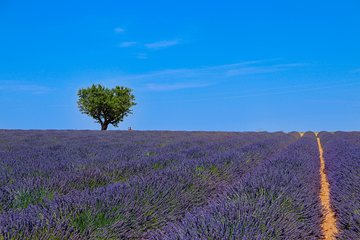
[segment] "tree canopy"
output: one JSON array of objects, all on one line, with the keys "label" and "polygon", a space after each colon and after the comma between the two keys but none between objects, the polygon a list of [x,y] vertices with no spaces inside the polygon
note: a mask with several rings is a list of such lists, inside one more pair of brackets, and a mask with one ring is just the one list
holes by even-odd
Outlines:
[{"label": "tree canopy", "polygon": [[135,97],[132,93],[132,89],[126,87],[118,86],[111,89],[105,87],[99,84],[97,85],[93,84],[92,86],[87,88],[83,88],[78,91],[78,106],[81,112],[90,116],[95,119],[95,121],[101,125],[101,130],[107,130],[109,124],[117,127],[120,122],[127,116],[132,113],[131,107],[137,104],[135,102]]}]

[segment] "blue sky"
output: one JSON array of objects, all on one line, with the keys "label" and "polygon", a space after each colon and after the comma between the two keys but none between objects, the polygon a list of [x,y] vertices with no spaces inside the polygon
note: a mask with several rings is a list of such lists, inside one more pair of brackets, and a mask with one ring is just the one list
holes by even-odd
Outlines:
[{"label": "blue sky", "polygon": [[360,130],[360,3],[356,1],[287,1],[283,0],[265,1],[192,1],[188,0],[174,1],[32,1],[0,0],[0,129],[99,129],[92,119],[79,113],[76,103],[78,89],[96,83],[108,86],[123,85],[133,88],[138,102],[133,114],[121,124],[119,129],[163,130],[202,130],[251,131]]}]

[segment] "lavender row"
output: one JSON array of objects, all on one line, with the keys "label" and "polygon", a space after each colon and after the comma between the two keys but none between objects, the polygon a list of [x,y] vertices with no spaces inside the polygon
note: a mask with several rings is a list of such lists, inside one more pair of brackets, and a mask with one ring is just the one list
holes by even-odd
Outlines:
[{"label": "lavender row", "polygon": [[[126,183],[116,183],[90,190],[74,191],[64,196],[56,197],[51,201],[47,199],[40,205],[31,205],[21,211],[14,210],[0,215],[0,231],[6,238],[44,238],[64,236],[71,238],[107,238],[111,237],[122,238],[140,238],[149,230],[161,228],[165,226],[167,222],[176,221],[181,218],[186,210],[203,204],[231,181],[233,177],[252,168],[251,166],[295,140],[293,136],[282,134],[275,134],[273,139],[266,140],[241,148],[215,156],[208,157],[204,156],[197,159],[191,159],[185,158],[176,165],[142,177],[136,177]],[[223,143],[225,147],[228,140]]]},{"label": "lavender row", "polygon": [[308,133],[300,140],[284,150],[278,155],[258,166],[254,171],[250,172],[236,183],[220,197],[206,206],[188,212],[182,220],[169,225],[163,231],[155,231],[147,238],[152,239],[318,239],[322,237],[320,232],[321,214],[321,206],[319,200],[319,194],[320,184],[318,151],[314,134]]},{"label": "lavender row", "polygon": [[[203,167],[197,168],[199,167],[195,168],[198,170],[202,170]],[[213,169],[212,168],[212,170],[213,170]]]},{"label": "lavender row", "polygon": [[324,154],[326,169],[330,185],[330,191],[331,203],[337,218],[337,224],[340,231],[337,239],[360,239],[360,156],[359,133],[348,133],[340,132],[335,134],[327,133],[321,133],[321,137],[324,141]]},{"label": "lavender row", "polygon": [[[123,132],[117,134],[111,133],[105,136],[101,133],[84,132],[81,134],[77,132],[56,132],[52,133],[44,132],[31,132],[32,134],[21,132],[5,131],[1,137],[8,140],[5,144],[0,145],[0,154],[2,169],[0,176],[0,211],[16,208],[25,208],[30,204],[41,203],[44,198],[54,198],[54,195],[60,195],[67,194],[73,190],[83,190],[87,188],[94,188],[120,181],[126,181],[129,177],[142,175],[157,169],[162,169],[175,164],[181,159],[192,159],[204,156],[210,157],[212,154],[230,149],[237,145],[241,146],[274,136],[267,134],[238,134],[218,133],[210,135],[205,133],[175,133]],[[16,132],[16,136],[8,134]]]},{"label": "lavender row", "polygon": [[360,145],[360,132],[346,132],[338,131],[334,133],[333,134],[337,137],[338,137],[342,138],[347,141],[351,142],[353,144]]}]

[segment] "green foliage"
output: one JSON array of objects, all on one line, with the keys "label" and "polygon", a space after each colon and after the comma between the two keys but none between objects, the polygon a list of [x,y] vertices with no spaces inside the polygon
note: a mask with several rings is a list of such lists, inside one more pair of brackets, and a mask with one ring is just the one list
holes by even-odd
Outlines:
[{"label": "green foliage", "polygon": [[213,175],[218,175],[219,174],[219,170],[217,166],[213,165],[211,165],[209,169],[210,173],[215,174]]},{"label": "green foliage", "polygon": [[77,103],[80,110],[83,114],[86,114],[94,118],[97,123],[101,124],[101,129],[106,130],[109,124],[117,127],[120,122],[127,116],[132,113],[131,107],[137,104],[135,102],[135,97],[132,93],[132,91],[130,88],[118,86],[112,89],[106,88],[101,85],[94,85],[94,83],[91,87],[78,90],[78,95],[79,99]]},{"label": "green foliage", "polygon": [[23,209],[27,208],[30,204],[41,204],[46,199],[52,200],[54,197],[54,193],[43,188],[31,191],[26,190],[22,190],[16,193],[15,197],[12,203],[12,207],[16,209]]},{"label": "green foliage", "polygon": [[129,177],[125,175],[119,175],[121,174],[113,176],[113,182],[123,182],[127,181]]},{"label": "green foliage", "polygon": [[145,155],[148,156],[152,156],[156,155],[156,153],[151,151],[148,152],[147,151]]},{"label": "green foliage", "polygon": [[160,163],[154,163],[152,166],[153,169],[156,170],[161,170],[165,168],[165,165]]},{"label": "green foliage", "polygon": [[104,186],[109,183],[108,182],[106,179],[89,178],[85,179],[83,181],[74,183],[74,188],[76,189],[80,189],[82,190],[86,188],[93,189],[97,188],[98,187]]},{"label": "green foliage", "polygon": [[83,232],[91,225],[92,219],[91,213],[89,210],[85,210],[80,212],[75,216],[71,219],[71,222],[74,228],[81,232]]},{"label": "green foliage", "polygon": [[[123,218],[121,214],[115,215],[110,215],[109,213],[92,211],[89,209],[85,209],[81,211],[70,217],[70,221],[72,226],[81,233],[87,230],[100,230],[100,228],[106,227]],[[113,208],[115,209],[109,209],[115,211],[118,209]]]},{"label": "green foliage", "polygon": [[196,166],[195,170],[196,170],[197,173],[201,173],[205,171],[205,167],[203,166]]}]

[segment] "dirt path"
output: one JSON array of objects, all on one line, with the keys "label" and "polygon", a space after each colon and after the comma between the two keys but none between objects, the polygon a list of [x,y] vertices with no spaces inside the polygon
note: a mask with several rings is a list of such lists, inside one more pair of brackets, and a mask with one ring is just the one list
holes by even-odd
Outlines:
[{"label": "dirt path", "polygon": [[321,140],[316,132],[318,146],[319,150],[320,160],[320,172],[321,180],[320,199],[324,210],[323,214],[322,231],[324,235],[324,239],[335,239],[335,235],[336,233],[337,235],[338,231],[336,224],[336,218],[334,212],[331,207],[330,202],[330,187],[325,170],[325,163],[323,155],[323,149],[321,144]]}]

